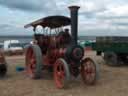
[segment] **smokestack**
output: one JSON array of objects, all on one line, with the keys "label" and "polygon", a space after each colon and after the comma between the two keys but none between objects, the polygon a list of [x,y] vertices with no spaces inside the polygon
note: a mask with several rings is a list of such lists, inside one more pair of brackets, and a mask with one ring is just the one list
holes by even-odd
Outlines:
[{"label": "smokestack", "polygon": [[73,46],[74,45],[78,44],[77,43],[78,29],[78,9],[81,7],[77,6],[70,6],[69,9],[70,9],[71,21],[71,29],[72,41]]}]

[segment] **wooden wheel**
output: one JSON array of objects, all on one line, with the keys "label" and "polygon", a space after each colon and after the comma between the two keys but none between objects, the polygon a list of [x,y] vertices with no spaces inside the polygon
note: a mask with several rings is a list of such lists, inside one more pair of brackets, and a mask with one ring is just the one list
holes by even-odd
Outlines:
[{"label": "wooden wheel", "polygon": [[35,45],[31,45],[27,47],[25,57],[26,55],[26,71],[29,77],[35,79],[39,78],[43,75],[41,74],[42,72],[42,56],[41,51],[39,47],[40,46]]},{"label": "wooden wheel", "polygon": [[95,83],[97,79],[98,73],[98,71],[96,63],[94,63],[94,61],[90,58],[86,58],[82,61],[81,68],[81,75],[83,80],[85,84],[91,85]]},{"label": "wooden wheel", "polygon": [[66,87],[67,84],[70,79],[70,74],[69,70],[68,65],[64,59],[61,58],[57,60],[54,66],[54,77],[55,83],[57,87],[58,88],[62,88]]}]

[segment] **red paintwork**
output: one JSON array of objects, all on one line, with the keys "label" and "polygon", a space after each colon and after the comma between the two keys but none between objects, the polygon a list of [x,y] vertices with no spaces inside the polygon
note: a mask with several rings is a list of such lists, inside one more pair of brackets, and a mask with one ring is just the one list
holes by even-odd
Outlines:
[{"label": "red paintwork", "polygon": [[26,59],[26,65],[27,67],[26,68],[28,69],[26,70],[30,77],[30,78],[34,78],[35,65],[36,63],[35,56],[33,55],[35,55],[32,48],[30,47],[28,52],[27,50],[27,52],[26,56],[27,54]]},{"label": "red paintwork", "polygon": [[70,35],[69,36],[69,33],[67,37],[61,36],[63,35],[55,36],[47,36],[41,35],[37,37],[35,39],[37,38],[37,43],[40,47],[43,55],[42,59],[44,63],[43,64],[47,66],[53,66],[56,60],[61,57],[63,58],[67,49],[66,47],[70,41],[67,41]]},{"label": "red paintwork", "polygon": [[66,53],[66,48],[61,48],[59,49],[51,49],[50,53],[42,57],[42,59],[45,65],[49,66],[53,66],[53,65],[58,58],[63,57],[64,57],[65,51]]},{"label": "red paintwork", "polygon": [[[59,58],[63,58],[67,49],[66,47],[68,44],[67,39],[65,39],[70,37],[66,37],[66,38],[61,35],[57,36],[51,36],[45,35],[47,36],[43,35],[39,34],[39,35],[37,34],[35,38],[35,40],[34,44],[36,44],[40,47],[42,54],[42,61],[43,67],[45,64],[45,68],[54,67],[54,65],[57,59]],[[36,63],[36,59],[34,55],[35,55],[32,48],[33,47],[29,47],[29,48],[26,54],[26,60],[27,72],[31,78],[34,78],[34,75],[35,67],[34,67]],[[65,44],[65,40],[66,42]]]},{"label": "red paintwork", "polygon": [[85,47],[84,50],[87,51],[92,51],[93,50],[92,47]]},{"label": "red paintwork", "polygon": [[65,83],[64,79],[65,81],[65,73],[64,69],[63,62],[58,60],[58,61],[55,62],[54,69],[54,77],[55,83],[58,89],[59,88],[63,88],[64,86],[64,81]]}]

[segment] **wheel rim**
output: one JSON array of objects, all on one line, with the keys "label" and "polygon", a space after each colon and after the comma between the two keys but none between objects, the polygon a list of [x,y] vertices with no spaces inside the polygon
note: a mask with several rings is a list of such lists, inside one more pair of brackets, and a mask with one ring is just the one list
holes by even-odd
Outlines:
[{"label": "wheel rim", "polygon": [[87,59],[86,59],[82,62],[81,69],[81,73],[84,83],[89,84],[94,84],[96,79],[96,67],[93,61],[89,58]]},{"label": "wheel rim", "polygon": [[64,87],[65,77],[65,69],[63,64],[64,62],[60,60],[57,60],[56,64],[55,62],[54,75],[55,83],[58,88],[63,88]]},{"label": "wheel rim", "polygon": [[27,52],[26,53],[26,64],[27,70],[26,70],[29,77],[34,78],[35,76],[36,62],[36,58],[34,52],[32,48],[28,48]]}]

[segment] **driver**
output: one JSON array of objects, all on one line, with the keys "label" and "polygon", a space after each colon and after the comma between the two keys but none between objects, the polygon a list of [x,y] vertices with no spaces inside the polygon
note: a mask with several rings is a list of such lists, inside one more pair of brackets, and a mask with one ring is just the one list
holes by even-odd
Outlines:
[{"label": "driver", "polygon": [[71,36],[69,32],[69,29],[66,28],[64,31],[65,33],[64,32],[65,42],[66,44],[70,43],[71,39]]}]

